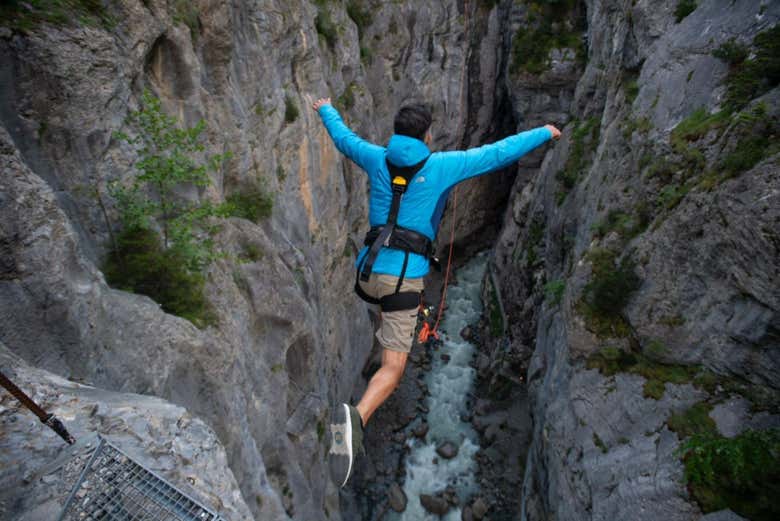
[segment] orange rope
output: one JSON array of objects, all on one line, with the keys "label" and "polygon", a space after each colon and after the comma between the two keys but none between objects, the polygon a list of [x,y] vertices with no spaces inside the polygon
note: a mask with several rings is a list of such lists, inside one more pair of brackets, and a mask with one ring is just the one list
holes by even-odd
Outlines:
[{"label": "orange rope", "polygon": [[452,258],[454,243],[455,227],[457,204],[457,186],[453,193],[453,207],[451,229],[450,243],[443,290],[442,291],[442,298],[440,303],[436,321],[432,328],[426,321],[420,333],[418,339],[419,343],[425,343],[431,335],[438,340],[439,336],[437,331],[442,315],[445,306],[448,283],[451,271]]}]

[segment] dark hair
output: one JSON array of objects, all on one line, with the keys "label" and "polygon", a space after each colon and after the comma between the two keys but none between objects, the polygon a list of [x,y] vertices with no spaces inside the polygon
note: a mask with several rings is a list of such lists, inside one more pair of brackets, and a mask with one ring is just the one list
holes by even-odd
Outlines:
[{"label": "dark hair", "polygon": [[432,118],[430,110],[423,104],[412,104],[404,106],[400,109],[395,117],[394,124],[394,133],[408,136],[422,140],[430,127],[432,122]]}]

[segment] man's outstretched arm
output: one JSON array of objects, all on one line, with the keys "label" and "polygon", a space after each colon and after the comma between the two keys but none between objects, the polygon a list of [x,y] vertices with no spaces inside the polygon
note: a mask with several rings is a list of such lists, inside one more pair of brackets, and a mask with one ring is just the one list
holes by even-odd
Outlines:
[{"label": "man's outstretched arm", "polygon": [[345,124],[336,109],[332,106],[330,98],[321,98],[314,102],[312,106],[319,114],[337,149],[364,170],[368,170],[372,162],[378,157],[382,157],[383,148],[362,139]]},{"label": "man's outstretched arm", "polygon": [[560,131],[552,125],[541,127],[513,135],[491,144],[465,151],[447,152],[448,159],[452,158],[456,159],[458,167],[444,180],[450,187],[466,179],[504,168],[519,160],[523,156],[551,139],[559,139]]}]

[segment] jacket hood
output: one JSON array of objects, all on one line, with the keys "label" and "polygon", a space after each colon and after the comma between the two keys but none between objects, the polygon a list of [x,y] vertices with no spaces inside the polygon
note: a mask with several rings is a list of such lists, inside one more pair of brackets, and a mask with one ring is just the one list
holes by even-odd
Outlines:
[{"label": "jacket hood", "polygon": [[430,155],[430,151],[424,142],[418,139],[403,135],[394,134],[390,139],[387,146],[387,160],[393,164],[400,167],[410,166],[418,163]]}]

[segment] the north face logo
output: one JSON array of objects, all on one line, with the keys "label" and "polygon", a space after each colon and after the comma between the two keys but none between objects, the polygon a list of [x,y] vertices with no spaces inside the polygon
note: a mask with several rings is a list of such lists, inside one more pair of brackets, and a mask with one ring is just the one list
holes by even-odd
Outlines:
[{"label": "the north face logo", "polygon": [[421,177],[416,178],[416,182],[419,183],[425,182],[426,180],[424,176],[419,176]]}]

